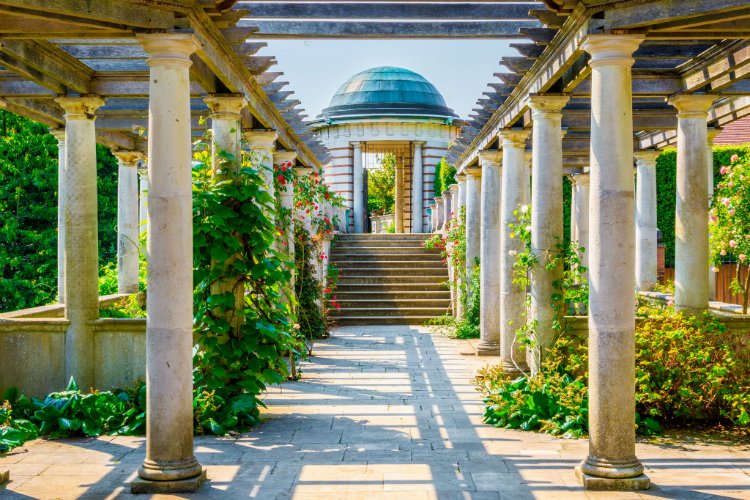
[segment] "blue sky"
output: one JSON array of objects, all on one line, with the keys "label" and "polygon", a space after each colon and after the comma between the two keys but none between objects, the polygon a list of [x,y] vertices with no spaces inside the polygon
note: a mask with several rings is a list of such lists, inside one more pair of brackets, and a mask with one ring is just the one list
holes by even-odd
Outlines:
[{"label": "blue sky", "polygon": [[339,86],[351,76],[365,69],[387,65],[404,67],[422,75],[434,84],[443,95],[448,105],[462,117],[466,117],[482,93],[489,90],[485,85],[490,82],[501,83],[492,74],[505,70],[498,64],[502,56],[517,55],[516,51],[508,46],[509,41],[499,40],[316,40],[268,40],[268,48],[262,50],[258,55],[274,55],[279,63],[270,70],[285,72],[283,80],[291,83],[285,90],[295,90],[294,98],[299,99],[310,118],[314,118],[327,104]]}]

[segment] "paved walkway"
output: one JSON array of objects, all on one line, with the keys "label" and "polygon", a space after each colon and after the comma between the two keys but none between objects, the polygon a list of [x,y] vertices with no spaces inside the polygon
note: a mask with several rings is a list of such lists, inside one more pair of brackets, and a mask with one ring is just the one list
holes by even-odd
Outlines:
[{"label": "paved walkway", "polygon": [[[486,360],[459,354],[467,342],[449,339],[411,327],[350,327],[337,330],[329,340],[316,344],[316,356],[303,366],[303,379],[269,392],[265,424],[237,439],[205,438],[197,440],[196,456],[208,469],[210,483],[193,498],[397,499],[406,500],[429,498],[451,499],[678,498],[750,498],[750,447],[682,442],[670,445],[639,444],[638,451],[655,486],[646,493],[584,493],[574,478],[573,467],[586,455],[586,440],[564,441],[544,435],[491,428],[481,423],[482,404],[469,379]],[[12,480],[0,494],[0,498],[129,498],[127,483],[144,457],[143,438],[107,437],[96,440],[36,441],[0,460],[0,465],[10,468]]]}]

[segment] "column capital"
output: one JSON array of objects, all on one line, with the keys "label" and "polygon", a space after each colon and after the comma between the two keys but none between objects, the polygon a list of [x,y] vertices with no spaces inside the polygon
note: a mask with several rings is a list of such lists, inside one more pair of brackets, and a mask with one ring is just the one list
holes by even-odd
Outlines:
[{"label": "column capital", "polygon": [[452,194],[456,194],[459,188],[459,186],[457,183],[453,183],[455,184],[451,184],[448,188],[448,191],[452,192],[450,193]]},{"label": "column capital", "polygon": [[458,183],[465,182],[467,175],[463,169],[462,171],[456,174],[455,177]]},{"label": "column capital", "polygon": [[135,35],[141,43],[145,52],[149,55],[147,62],[149,66],[191,65],[190,55],[194,53],[201,45],[196,36],[189,33],[144,33]]},{"label": "column capital", "polygon": [[425,145],[426,143],[426,141],[410,141],[416,146],[420,146],[420,147]]},{"label": "column capital", "polygon": [[466,172],[467,178],[470,177],[478,179],[481,178],[482,172],[481,168],[478,166],[471,166],[463,168],[463,172]]},{"label": "column capital", "polygon": [[583,186],[590,185],[590,173],[587,171],[583,171],[578,173],[577,173],[570,176],[573,183],[577,186]]},{"label": "column capital", "polygon": [[139,177],[148,179],[148,170],[147,165],[146,167],[144,162],[144,166],[140,167],[137,168],[137,172],[139,176]]},{"label": "column capital", "polygon": [[275,130],[248,130],[243,133],[244,138],[248,143],[250,149],[269,149],[273,148],[278,136]]},{"label": "column capital", "polygon": [[503,141],[503,147],[507,146],[525,148],[525,145],[530,135],[530,129],[505,129],[500,131],[498,135]]},{"label": "column capital", "polygon": [[581,44],[581,48],[591,55],[591,59],[588,64],[593,68],[600,65],[615,65],[631,67],[634,62],[633,53],[637,50],[641,43],[645,39],[645,35],[639,34],[625,34],[621,35],[605,34],[596,34],[594,35],[588,35]]},{"label": "column capital", "polygon": [[350,143],[355,149],[363,147],[362,146],[363,142],[359,141],[351,141]]},{"label": "column capital", "polygon": [[239,94],[210,94],[202,97],[211,112],[210,118],[223,119],[239,119],[242,110],[247,104],[245,97]]},{"label": "column capital", "polygon": [[661,150],[647,149],[649,150],[639,150],[634,153],[634,157],[639,165],[655,166],[656,160],[661,153]]},{"label": "column capital", "polygon": [[479,158],[483,169],[486,166],[490,167],[494,166],[499,168],[501,166],[502,158],[502,150],[485,150],[479,152]]},{"label": "column capital", "polygon": [[62,128],[51,128],[49,129],[49,133],[55,137],[57,139],[59,143],[64,143],[65,139],[65,129],[61,127]]},{"label": "column capital", "polygon": [[569,95],[532,94],[528,97],[527,104],[532,111],[532,118],[538,116],[549,114],[555,114],[560,115],[563,108],[566,106],[570,99]]},{"label": "column capital", "polygon": [[678,110],[678,118],[682,117],[687,118],[692,117],[696,118],[701,117],[707,117],[708,110],[711,106],[720,96],[717,94],[676,94],[669,97],[666,101]]},{"label": "column capital", "polygon": [[138,151],[118,150],[111,153],[117,158],[120,165],[130,167],[137,167],[140,161],[145,160],[146,156],[145,152]]},{"label": "column capital", "polygon": [[311,167],[307,167],[301,166],[303,167],[295,167],[294,172],[297,178],[303,177],[303,176],[311,174],[313,172],[313,168]]},{"label": "column capital", "polygon": [[80,97],[64,96],[57,97],[55,100],[65,112],[65,120],[94,120],[96,110],[105,104],[104,98],[94,95],[89,95]]},{"label": "column capital", "polygon": [[707,142],[709,146],[713,146],[714,141],[717,136],[723,131],[723,128],[719,127],[709,127],[707,130]]},{"label": "column capital", "polygon": [[296,151],[284,150],[278,150],[273,152],[273,160],[274,164],[280,165],[284,163],[294,163],[298,155]]}]

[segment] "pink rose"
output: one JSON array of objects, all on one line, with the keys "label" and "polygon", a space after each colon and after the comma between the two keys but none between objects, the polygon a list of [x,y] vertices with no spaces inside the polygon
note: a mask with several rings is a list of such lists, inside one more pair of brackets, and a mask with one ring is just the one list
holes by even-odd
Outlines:
[{"label": "pink rose", "polygon": [[724,256],[728,255],[727,254],[726,250],[721,249],[723,250],[720,251],[720,255]]},{"label": "pink rose", "polygon": [[738,256],[739,260],[744,262],[746,259],[747,258],[745,254],[741,254]]},{"label": "pink rose", "polygon": [[711,220],[712,222],[716,222],[718,221],[718,217],[714,215],[711,215]]},{"label": "pink rose", "polygon": [[729,241],[729,245],[731,248],[735,248],[737,246],[737,242],[735,240],[731,240]]},{"label": "pink rose", "polygon": [[737,156],[739,155],[735,154],[730,157],[730,161],[733,163],[737,161],[739,157]]},{"label": "pink rose", "polygon": [[729,172],[730,171],[729,167],[723,166],[720,169],[720,173],[723,175]]},{"label": "pink rose", "polygon": [[730,203],[730,199],[726,197],[722,198],[721,202],[723,205],[728,207]]},{"label": "pink rose", "polygon": [[729,209],[728,212],[729,215],[731,216],[735,214],[735,209]]}]

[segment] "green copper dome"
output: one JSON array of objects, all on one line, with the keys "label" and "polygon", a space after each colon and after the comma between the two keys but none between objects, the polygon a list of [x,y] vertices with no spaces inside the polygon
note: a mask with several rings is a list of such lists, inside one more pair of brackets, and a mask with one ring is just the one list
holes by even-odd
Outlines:
[{"label": "green copper dome", "polygon": [[452,119],[457,117],[452,109],[448,108],[442,96],[432,84],[419,74],[406,69],[386,66],[369,69],[353,76],[342,85],[333,97],[328,107],[322,111],[321,118],[330,120],[339,119],[369,117],[410,117]]}]

